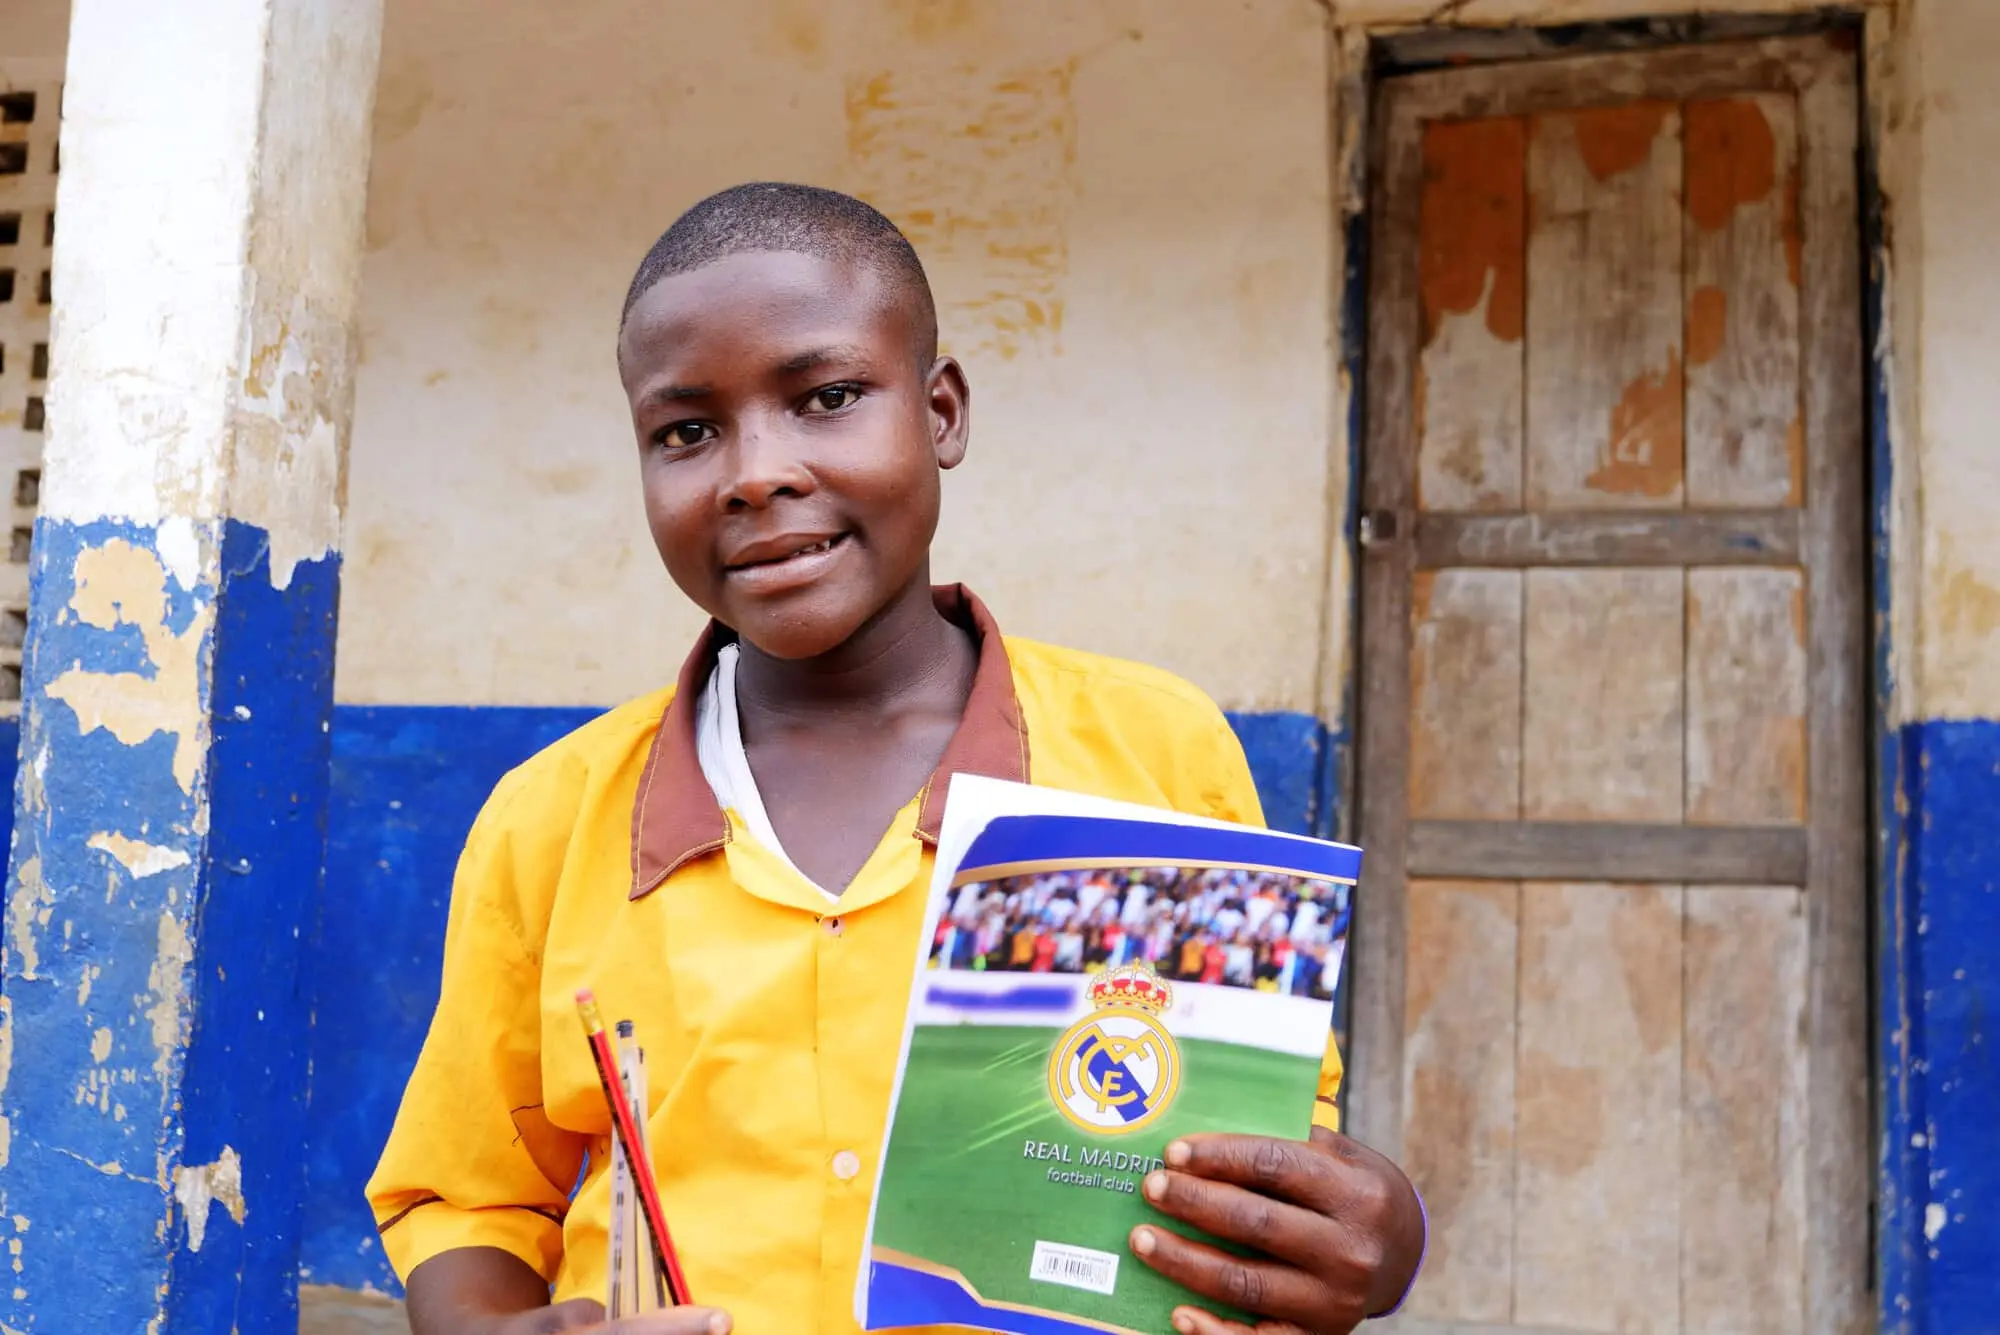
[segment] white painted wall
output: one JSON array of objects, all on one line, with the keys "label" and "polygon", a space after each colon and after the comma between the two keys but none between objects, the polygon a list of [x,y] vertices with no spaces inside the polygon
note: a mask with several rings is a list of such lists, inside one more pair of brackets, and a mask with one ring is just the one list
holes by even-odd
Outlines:
[{"label": "white painted wall", "polygon": [[346,702],[597,703],[636,694],[671,676],[699,622],[662,573],[641,522],[634,449],[611,355],[618,306],[632,267],[659,230],[701,194],[750,177],[802,179],[861,192],[910,226],[942,299],[946,344],[968,364],[975,402],[972,460],[949,480],[938,574],[974,583],[1012,632],[1147,659],[1187,674],[1234,706],[1313,708],[1321,634],[1333,403],[1325,10],[1308,0],[1162,6],[1131,0],[1094,5],[870,0],[828,9],[809,0],[757,0],[728,6],[635,0],[578,7],[392,0],[384,33],[338,673]]},{"label": "white painted wall", "polygon": [[[1322,645],[1344,652],[1341,599],[1325,620],[1327,492],[1345,485],[1333,366],[1326,11],[1311,0],[1165,7],[1128,0],[1097,6],[865,0],[827,19],[810,0],[601,4],[571,15],[543,6],[390,0],[376,138],[358,413],[350,477],[339,689],[348,702],[599,703],[642,691],[671,671],[697,621],[660,572],[639,518],[632,453],[609,352],[617,302],[631,264],[662,225],[701,193],[749,176],[791,176],[863,191],[906,220],[924,205],[950,208],[955,226],[913,227],[946,304],[947,338],[970,365],[978,403],[973,461],[950,481],[939,573],[974,581],[1015,631],[1150,659],[1186,673],[1234,706],[1314,708]],[[2000,7],[1987,0],[1924,0],[1879,8],[1894,36],[1875,56],[1893,147],[1884,166],[1896,235],[1892,289],[1903,488],[1898,563],[1901,717],[2000,717],[2000,450],[1992,442],[2000,273],[1986,256],[2000,206],[1987,164],[2000,137]],[[1453,16],[1469,24],[1809,6],[1808,0],[1468,0]],[[8,0],[4,24],[7,57],[60,57],[68,18],[63,0]],[[1422,21],[1437,0],[1339,0],[1339,22],[1362,28]],[[994,255],[981,236],[1025,238],[1045,248],[1031,264]],[[888,71],[901,119],[866,105],[869,80]],[[1023,327],[1030,299],[1061,329]]]},{"label": "white painted wall", "polygon": [[2000,185],[1992,166],[2000,141],[2000,5],[1988,0],[1930,0],[1917,7],[1899,77],[1905,81],[1901,140],[1911,146],[1903,185],[1919,196],[1912,216],[1899,216],[1899,259],[1913,251],[1901,289],[1919,303],[1901,325],[1916,334],[1917,429],[1923,442],[1915,471],[1921,517],[1921,625],[1916,717],[2000,719],[2000,426],[2000,267],[1994,260],[1994,239],[2000,236]]}]

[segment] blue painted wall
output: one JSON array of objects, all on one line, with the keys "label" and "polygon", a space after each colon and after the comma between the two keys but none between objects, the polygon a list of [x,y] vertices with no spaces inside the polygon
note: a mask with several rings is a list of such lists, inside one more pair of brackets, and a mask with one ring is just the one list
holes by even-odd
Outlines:
[{"label": "blue painted wall", "polygon": [[[459,846],[490,789],[505,771],[597,714],[593,709],[345,707],[335,713],[325,901],[308,969],[318,988],[303,1273],[307,1282],[395,1289],[361,1195],[434,1008],[446,906]],[[1334,789],[1339,739],[1314,719],[1296,714],[1233,715],[1272,826],[1302,832],[1326,829],[1338,804]]]},{"label": "blue painted wall", "polygon": [[308,971],[316,984],[314,1099],[309,1127],[303,1278],[310,1282],[395,1288],[361,1193],[390,1125],[435,1005],[447,903],[460,845],[491,788],[506,771],[598,713],[587,709],[344,707],[336,712],[325,895]]},{"label": "blue painted wall", "polygon": [[[1901,1309],[1909,1335],[1968,1335],[1989,1330],[2000,1283],[2000,1026],[2000,834],[2000,721],[1917,723],[1890,737],[1884,751],[1905,774],[1907,844],[1895,858],[1882,902],[1883,1082],[1903,1090],[1885,1103],[1882,1253],[1887,1306]],[[312,1282],[394,1289],[359,1194],[424,1033],[433,1000],[445,902],[459,845],[488,789],[506,769],[595,714],[587,709],[349,707],[336,710],[326,894],[309,964],[318,1006],[304,1224],[305,1279]],[[1322,832],[1337,809],[1341,739],[1309,718],[1283,714],[1234,716],[1274,826]],[[0,777],[10,782],[16,747],[10,725],[0,725]],[[1899,948],[1892,921],[1908,922],[1907,949]],[[1907,1007],[1886,985],[1899,976]]]},{"label": "blue painted wall", "polygon": [[[304,1187],[310,1001],[302,968],[321,877],[338,558],[298,563],[285,590],[273,588],[265,531],[230,519],[221,528],[218,567],[189,590],[163,573],[153,530],[112,520],[80,524],[43,520],[34,529],[25,749],[48,760],[8,810],[17,909],[43,895],[36,942],[17,932],[5,981],[13,1056],[6,1100],[12,1151],[0,1180],[0,1214],[14,1219],[14,1282],[0,1299],[0,1324],[11,1330],[225,1330],[253,1316],[263,1329],[291,1325]],[[106,726],[80,732],[64,679],[149,681],[177,656],[204,664],[199,703],[210,723],[205,736],[156,732],[128,746]],[[240,1164],[240,1197],[226,1191],[188,1217],[161,1165],[213,1165],[232,1154]],[[82,562],[123,571],[114,617],[84,615],[75,604]],[[163,864],[140,872],[93,842],[104,833],[147,842]],[[19,726],[10,726],[7,769],[23,744]]]},{"label": "blue painted wall", "polygon": [[1889,893],[1883,897],[1880,965],[1885,1136],[1881,1240],[1886,1329],[1917,1335],[1967,1335],[1994,1330],[2000,1319],[2000,721],[1925,722],[1902,730],[1897,762],[1905,805],[1901,856],[1892,857]]},{"label": "blue painted wall", "polygon": [[178,1248],[171,1272],[173,1329],[230,1332],[246,1314],[296,1325],[294,1273],[304,1212],[309,1074],[295,1049],[312,1024],[313,934],[327,828],[326,791],[340,562],[336,556],[298,563],[283,591],[271,584],[269,541],[263,530],[230,519],[224,529],[211,684],[210,834],[201,883],[194,963],[199,988],[180,1091],[183,1163],[211,1163],[232,1143],[242,1160],[242,1189],[250,1207],[240,1228],[211,1217],[202,1249]]},{"label": "blue painted wall", "polygon": [[[0,1189],[6,1214],[29,1220],[15,1288],[0,1304],[0,1322],[10,1328],[52,1330],[54,1310],[67,1294],[101,1294],[98,1317],[117,1329],[142,1330],[160,1306],[148,1285],[116,1282],[121,1269],[165,1279],[171,1251],[167,1237],[134,1237],[131,1220],[163,1217],[162,1189],[153,1179],[158,1154],[171,1151],[174,1121],[164,1104],[180,1053],[155,1054],[152,1029],[142,1024],[165,917],[198,893],[200,848],[190,829],[198,802],[175,778],[176,738],[158,733],[128,746],[104,728],[79,735],[75,716],[53,701],[27,721],[30,749],[46,733],[62,750],[43,776],[31,817],[25,820],[9,789],[17,869],[37,861],[49,916],[32,969],[20,942],[11,944],[6,981],[14,1052],[7,1096],[11,1151]],[[141,627],[121,614],[113,626],[92,625],[72,613],[78,555],[117,546],[150,553],[151,535],[131,524],[38,523],[31,576],[37,587],[27,642],[23,689],[31,692],[68,669],[150,676],[155,666]],[[140,878],[85,842],[99,828],[172,849],[181,862]],[[191,591],[165,580],[159,607],[133,610],[170,637],[195,633],[199,607],[215,590]],[[101,1068],[135,1070],[135,1079],[107,1091],[123,1118],[98,1102],[105,1093]],[[93,1061],[93,1027],[112,1033],[106,1061]],[[65,888],[103,885],[104,894],[60,895]],[[106,1236],[137,1246],[104,1247]]]}]

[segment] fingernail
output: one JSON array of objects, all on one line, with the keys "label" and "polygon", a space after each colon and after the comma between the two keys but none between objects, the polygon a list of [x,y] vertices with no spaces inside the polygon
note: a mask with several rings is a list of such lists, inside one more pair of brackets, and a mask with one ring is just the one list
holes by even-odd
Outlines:
[{"label": "fingernail", "polygon": [[1177,1309],[1172,1315],[1171,1321],[1176,1331],[1183,1335],[1192,1335],[1196,1328],[1192,1315],[1184,1309]]},{"label": "fingernail", "polygon": [[1132,1239],[1132,1245],[1135,1252],[1141,1256],[1148,1256],[1154,1252],[1156,1245],[1156,1239],[1152,1230],[1143,1227],[1135,1230]]},{"label": "fingernail", "polygon": [[708,1325],[709,1335],[727,1335],[731,1328],[730,1318],[725,1313],[716,1313],[711,1316]]},{"label": "fingernail", "polygon": [[1184,1141],[1177,1140],[1170,1143],[1164,1152],[1164,1160],[1169,1166],[1177,1168],[1183,1167],[1191,1160],[1191,1147]]},{"label": "fingernail", "polygon": [[1161,1201],[1166,1193],[1168,1184],[1167,1175],[1159,1171],[1148,1175],[1144,1180],[1142,1188],[1144,1195],[1150,1200],[1156,1202]]}]

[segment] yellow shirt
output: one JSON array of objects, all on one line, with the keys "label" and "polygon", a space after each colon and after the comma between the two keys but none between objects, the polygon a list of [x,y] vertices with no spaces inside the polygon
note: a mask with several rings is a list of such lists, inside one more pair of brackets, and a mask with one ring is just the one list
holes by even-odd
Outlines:
[{"label": "yellow shirt", "polygon": [[[852,1296],[949,773],[973,772],[1252,824],[1262,817],[1242,750],[1217,707],[1193,687],[1154,669],[1001,637],[976,599],[954,587],[938,591],[939,605],[980,639],[980,662],[965,715],[930,784],[903,808],[836,905],[719,809],[695,756],[694,705],[717,649],[713,629],[690,657],[677,686],[622,706],[557,743],[502,779],[469,834],[451,897],[439,1007],[368,1193],[389,1259],[404,1278],[422,1261],[455,1247],[498,1246],[551,1279],[555,1299],[605,1296],[609,1120],[573,1003],[578,988],[594,988],[607,1020],[631,1018],[647,1055],[650,1141],[664,1207],[695,1301],[728,1308],[744,1335],[853,1332]],[[1315,1121],[1332,1127],[1341,1062],[1330,1039]]]}]

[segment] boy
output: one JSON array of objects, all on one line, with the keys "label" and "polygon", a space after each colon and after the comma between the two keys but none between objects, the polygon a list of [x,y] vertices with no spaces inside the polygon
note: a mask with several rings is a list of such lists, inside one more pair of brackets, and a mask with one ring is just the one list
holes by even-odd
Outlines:
[{"label": "boy", "polygon": [[[935,310],[919,260],[894,225],[856,199],[799,186],[753,185],[722,192],[683,215],[647,255],[629,291],[617,354],[636,432],[648,523],[672,579],[713,618],[675,687],[613,710],[503,778],[469,836],[452,899],[439,1008],[369,1195],[418,1335],[511,1335],[592,1328],[622,1334],[851,1332],[851,1298],[947,776],[973,771],[1253,823],[1261,817],[1241,750],[1212,702],[1160,671],[1002,638],[981,605],[962,589],[932,590],[927,553],[939,513],[940,475],[966,452],[970,390],[958,364],[936,354]],[[1392,1164],[1329,1129],[1339,1062],[1331,1047],[1319,1126],[1309,1143],[1221,1136],[1178,1141],[1143,1187],[1163,1219],[1133,1231],[1133,1253],[1191,1291],[1174,1324],[1185,1335],[1231,1330],[1199,1305],[1204,1297],[1265,1315],[1264,1332],[1342,1331],[1401,1302],[1423,1248],[1422,1207]],[[660,1191],[698,1307],[602,1325],[607,1210],[608,1120],[571,1003],[578,987],[594,986],[608,1014],[633,1018],[647,1054]],[[1174,1220],[1259,1249],[1245,1260],[1181,1239]]]}]

